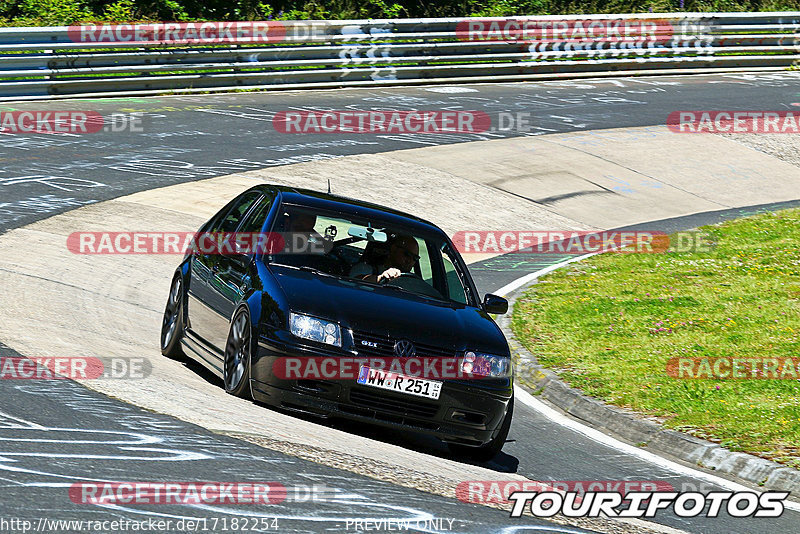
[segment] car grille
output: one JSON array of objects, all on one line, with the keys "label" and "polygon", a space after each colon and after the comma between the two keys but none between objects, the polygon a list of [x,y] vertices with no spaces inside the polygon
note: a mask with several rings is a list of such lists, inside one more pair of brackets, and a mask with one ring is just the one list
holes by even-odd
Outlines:
[{"label": "car grille", "polygon": [[[397,339],[392,339],[388,336],[369,333],[361,331],[353,331],[355,347],[359,354],[365,356],[390,357],[394,357],[394,345]],[[414,344],[416,351],[416,356],[421,357],[454,357],[458,354],[453,349],[443,348],[419,343],[414,340],[409,340]],[[376,346],[368,346],[361,343],[364,341]]]},{"label": "car grille", "polygon": [[404,416],[428,418],[433,417],[436,413],[439,407],[435,404],[421,402],[411,399],[401,399],[394,397],[390,397],[368,391],[357,389],[351,389],[350,394],[350,399],[352,403],[375,410],[396,414]]},{"label": "car grille", "polygon": [[440,429],[440,424],[432,421],[427,421],[416,418],[412,418],[391,414],[380,412],[374,410],[356,406],[352,404],[340,404],[339,409],[343,412],[380,421],[401,425],[422,430],[427,430],[436,431]]}]

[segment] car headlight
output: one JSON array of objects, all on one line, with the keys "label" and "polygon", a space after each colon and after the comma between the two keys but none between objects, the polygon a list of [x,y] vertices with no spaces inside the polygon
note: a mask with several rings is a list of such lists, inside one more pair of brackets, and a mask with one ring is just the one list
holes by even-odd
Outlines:
[{"label": "car headlight", "polygon": [[509,357],[467,351],[462,360],[462,371],[463,373],[495,378],[508,377],[512,374],[511,363]]},{"label": "car headlight", "polygon": [[289,316],[290,332],[297,337],[331,345],[341,347],[341,337],[340,328],[338,324],[334,322],[327,321],[306,315],[291,312]]}]

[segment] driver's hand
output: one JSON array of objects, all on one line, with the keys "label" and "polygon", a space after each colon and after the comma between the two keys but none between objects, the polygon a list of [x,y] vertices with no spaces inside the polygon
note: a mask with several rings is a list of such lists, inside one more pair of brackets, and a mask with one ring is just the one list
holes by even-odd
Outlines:
[{"label": "driver's hand", "polygon": [[400,270],[396,268],[389,268],[379,275],[377,281],[379,283],[385,280],[391,280],[398,277],[402,274]]}]

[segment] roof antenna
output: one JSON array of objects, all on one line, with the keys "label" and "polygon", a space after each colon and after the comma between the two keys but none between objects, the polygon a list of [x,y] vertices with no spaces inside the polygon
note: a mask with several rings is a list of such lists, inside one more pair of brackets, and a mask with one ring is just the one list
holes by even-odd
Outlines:
[{"label": "roof antenna", "polygon": [[331,194],[331,185],[330,178],[327,179],[328,187],[328,194]]}]

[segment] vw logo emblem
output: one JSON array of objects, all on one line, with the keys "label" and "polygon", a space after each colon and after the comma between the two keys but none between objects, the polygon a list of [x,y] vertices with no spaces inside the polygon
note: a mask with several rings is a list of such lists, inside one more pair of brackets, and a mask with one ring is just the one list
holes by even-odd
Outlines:
[{"label": "vw logo emblem", "polygon": [[401,357],[407,358],[414,357],[416,353],[415,347],[410,341],[404,340],[399,340],[394,345],[394,352],[396,356]]}]

